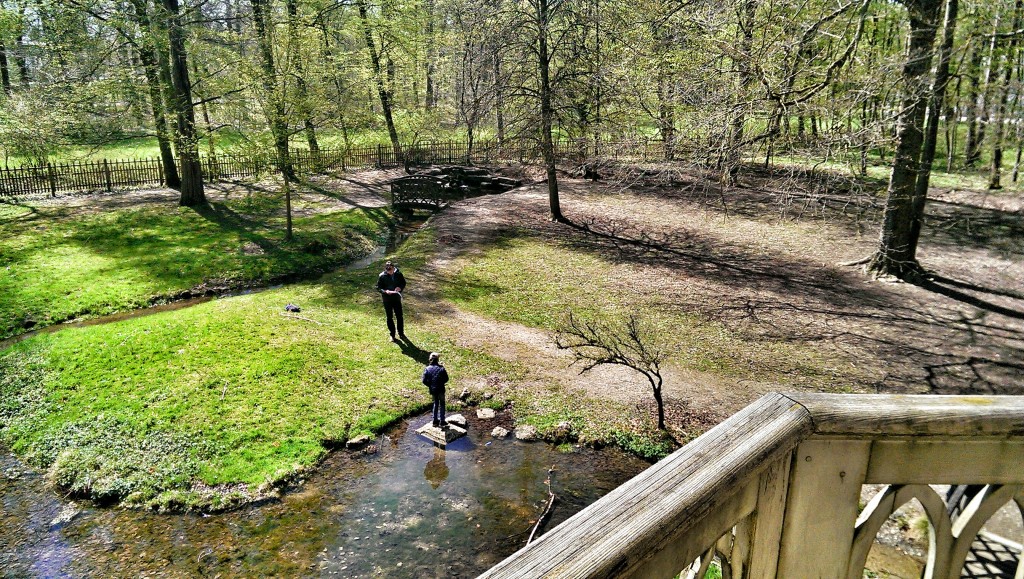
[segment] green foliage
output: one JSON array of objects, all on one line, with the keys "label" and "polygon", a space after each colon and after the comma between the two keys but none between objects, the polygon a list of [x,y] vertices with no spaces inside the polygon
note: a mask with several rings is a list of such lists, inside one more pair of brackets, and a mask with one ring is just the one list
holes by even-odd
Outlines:
[{"label": "green foliage", "polygon": [[314,275],[367,252],[384,236],[391,217],[379,210],[356,210],[295,218],[295,239],[285,243],[280,218],[272,214],[280,207],[275,199],[253,196],[246,199],[212,204],[209,209],[153,207],[119,210],[107,213],[80,215],[73,210],[3,206],[0,216],[0,267],[6,272],[0,281],[0,338],[17,334],[28,326],[39,327],[78,317],[90,317],[148,305],[197,288],[228,288],[267,284],[275,280]]}]

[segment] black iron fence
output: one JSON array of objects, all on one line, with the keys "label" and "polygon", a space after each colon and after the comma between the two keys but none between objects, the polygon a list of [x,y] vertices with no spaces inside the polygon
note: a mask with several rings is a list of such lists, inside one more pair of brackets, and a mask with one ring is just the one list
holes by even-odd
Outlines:
[{"label": "black iron fence", "polygon": [[[542,157],[538,141],[517,141],[485,141],[472,144],[456,141],[417,143],[404,146],[397,152],[391,145],[376,145],[314,151],[298,150],[291,151],[291,164],[297,173],[314,173],[337,170],[396,167],[404,162],[419,163],[461,163],[534,162]],[[0,198],[54,196],[60,193],[106,191],[167,184],[160,158],[142,159],[56,162],[38,166],[0,168]],[[652,160],[664,158],[665,152],[662,142],[643,139],[612,141],[555,141],[555,155],[561,161],[585,162],[593,158],[613,159]],[[258,176],[273,169],[273,157],[269,152],[245,156],[224,154],[202,157],[203,178],[210,181]]]}]

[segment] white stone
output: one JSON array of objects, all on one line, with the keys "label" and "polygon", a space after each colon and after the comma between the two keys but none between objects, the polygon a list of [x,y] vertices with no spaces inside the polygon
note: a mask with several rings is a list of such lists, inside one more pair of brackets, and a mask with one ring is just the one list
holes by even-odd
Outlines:
[{"label": "white stone", "polygon": [[494,410],[489,408],[480,408],[476,410],[477,414],[477,417],[481,419],[491,419],[495,418],[496,414]]}]

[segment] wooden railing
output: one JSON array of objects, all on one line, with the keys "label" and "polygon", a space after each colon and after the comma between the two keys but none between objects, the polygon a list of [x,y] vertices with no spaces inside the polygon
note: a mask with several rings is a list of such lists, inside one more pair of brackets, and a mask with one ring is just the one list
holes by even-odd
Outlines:
[{"label": "wooden railing", "polygon": [[[1024,396],[891,396],[883,395],[769,394],[597,501],[482,575],[489,578],[528,577],[702,577],[712,558],[718,558],[725,577],[736,579],[862,578],[867,554],[882,523],[900,506],[917,498],[931,523],[931,546],[924,577],[947,579],[959,577],[974,536],[993,513],[1012,501],[1024,512]],[[962,513],[951,520],[944,501],[929,484],[986,484]],[[887,485],[861,510],[862,485],[875,483]],[[1017,563],[1016,578],[1024,577],[1024,565]]]}]

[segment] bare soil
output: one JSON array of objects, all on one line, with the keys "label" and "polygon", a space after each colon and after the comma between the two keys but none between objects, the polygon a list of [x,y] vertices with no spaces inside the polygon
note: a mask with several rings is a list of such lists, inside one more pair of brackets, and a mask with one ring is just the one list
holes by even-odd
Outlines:
[{"label": "bare soil", "polygon": [[[921,286],[867,277],[859,268],[840,265],[869,255],[876,247],[881,198],[876,190],[824,190],[821,183],[787,174],[755,174],[747,177],[745,187],[723,190],[700,179],[680,180],[669,187],[623,187],[621,182],[596,183],[566,178],[560,180],[562,210],[573,225],[549,222],[546,184],[535,183],[502,195],[475,198],[455,204],[434,219],[442,246],[430,267],[445,269],[460,255],[479,251],[488,241],[517,229],[636,266],[628,283],[645,292],[655,278],[665,306],[697,312],[747,335],[809,344],[852,365],[839,381],[863,392],[958,394],[1024,394],[1024,228],[1021,198],[968,191],[934,191],[919,254],[924,267],[935,274],[934,281]],[[593,396],[640,402],[650,393],[629,371],[605,370],[578,378],[569,367],[569,355],[555,349],[550,336],[541,331],[483,319],[444,305],[446,316],[453,316],[461,343],[504,357],[530,361],[539,383],[558,375],[562,382],[585,389]],[[725,379],[712,375],[670,368],[666,380],[666,398],[711,411],[732,413],[767,391],[799,389],[781,378],[777,383]]]}]

